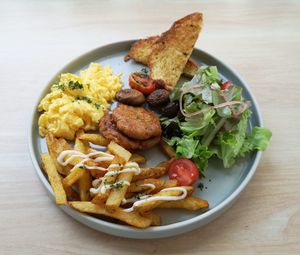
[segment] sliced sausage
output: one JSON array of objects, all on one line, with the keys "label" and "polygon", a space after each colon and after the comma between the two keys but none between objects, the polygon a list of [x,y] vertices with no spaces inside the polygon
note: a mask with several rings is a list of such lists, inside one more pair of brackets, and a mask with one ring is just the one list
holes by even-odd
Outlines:
[{"label": "sliced sausage", "polygon": [[169,92],[167,90],[163,89],[158,89],[154,91],[147,97],[147,101],[150,106],[155,107],[161,106],[167,104],[169,101]]},{"label": "sliced sausage", "polygon": [[144,104],[145,102],[145,96],[140,91],[133,89],[123,89],[119,91],[116,96],[117,101],[118,101],[124,104],[135,106],[140,106]]}]

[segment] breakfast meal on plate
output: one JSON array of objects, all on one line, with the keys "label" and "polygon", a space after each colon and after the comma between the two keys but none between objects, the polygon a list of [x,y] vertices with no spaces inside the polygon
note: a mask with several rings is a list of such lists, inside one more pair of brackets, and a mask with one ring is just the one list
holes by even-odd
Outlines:
[{"label": "breakfast meal on plate", "polygon": [[[127,83],[120,74],[115,75],[110,65],[103,66],[98,63],[91,63],[87,69],[81,70],[79,75],[68,73],[61,74],[58,80],[52,85],[51,90],[41,101],[37,108],[40,113],[38,124],[40,135],[45,138],[48,151],[41,153],[42,167],[50,182],[57,205],[67,205],[78,211],[106,220],[139,228],[162,225],[161,218],[156,210],[158,208],[204,212],[209,208],[209,202],[193,194],[199,179],[204,178],[211,159],[221,160],[225,168],[230,168],[239,160],[255,150],[265,151],[271,137],[271,131],[261,127],[249,127],[249,120],[251,116],[251,101],[244,99],[242,87],[220,77],[216,66],[204,66],[190,58],[202,26],[202,13],[193,13],[175,22],[170,29],[159,36],[153,36],[134,42],[124,60],[131,59],[146,66],[140,71],[136,70],[129,75]],[[157,148],[167,159],[158,163],[149,165],[149,161],[153,162],[151,156],[142,156],[143,150]],[[190,79],[184,82],[178,81],[182,74]]]}]

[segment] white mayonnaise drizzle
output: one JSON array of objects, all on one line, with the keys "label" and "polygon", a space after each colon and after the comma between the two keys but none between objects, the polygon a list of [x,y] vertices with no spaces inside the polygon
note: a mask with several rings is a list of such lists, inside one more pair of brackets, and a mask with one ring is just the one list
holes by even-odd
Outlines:
[{"label": "white mayonnaise drizzle", "polygon": [[134,209],[134,207],[138,206],[146,202],[153,201],[172,201],[184,199],[187,195],[187,191],[185,188],[179,187],[174,187],[170,188],[167,188],[160,191],[175,190],[183,191],[182,192],[182,194],[178,196],[153,196],[147,195],[149,196],[145,198],[141,197],[140,198],[139,200],[133,203],[132,207],[125,209],[122,211],[128,212],[132,212]]},{"label": "white mayonnaise drizzle", "polygon": [[[72,171],[77,168],[81,167],[85,167],[87,169],[92,170],[107,171],[107,169],[102,167],[96,166],[89,166],[85,164],[85,162],[90,161],[92,161],[96,163],[104,161],[112,161],[114,158],[114,156],[110,154],[100,151],[92,152],[88,154],[85,154],[81,152],[74,150],[66,150],[62,152],[61,152],[57,158],[58,163],[61,165],[65,166],[71,162],[74,158],[82,158],[82,160],[73,167],[70,171]],[[100,157],[93,158],[91,158],[95,156],[99,156]],[[70,156],[66,159],[65,159],[68,154]]]},{"label": "white mayonnaise drizzle", "polygon": [[134,196],[130,198],[126,199],[125,197],[122,201],[122,205],[129,203],[133,203],[140,200],[145,199],[149,197],[151,197],[151,195],[148,195],[144,193],[139,194],[138,196]]},{"label": "white mayonnaise drizzle", "polygon": [[154,190],[156,187],[154,184],[148,183],[144,183],[146,184],[142,184],[138,186],[149,187],[150,187],[150,189],[146,191],[148,193]]},{"label": "white mayonnaise drizzle", "polygon": [[[106,190],[114,188],[118,184],[126,185],[130,186],[130,183],[126,181],[121,181],[111,184],[106,184],[107,177],[110,176],[123,173],[134,172],[135,175],[139,175],[141,171],[140,167],[139,166],[136,162],[129,162],[125,164],[123,169],[121,170],[112,170],[115,168],[120,168],[123,166],[119,164],[112,164],[108,167],[108,171],[104,176],[100,178],[95,180],[92,182],[93,188],[90,189],[90,192],[94,195],[100,192],[100,193],[105,194]],[[103,185],[100,185],[102,181]]]},{"label": "white mayonnaise drizzle", "polygon": [[[103,185],[100,189],[100,185],[98,188],[90,188],[90,192],[94,195],[98,194],[100,190],[101,193],[106,193],[105,192],[106,190],[116,188],[119,184],[123,187],[125,185],[129,186],[131,184],[127,181],[120,181],[116,182],[112,184],[107,184]],[[104,192],[103,191],[104,189]]]},{"label": "white mayonnaise drizzle", "polygon": [[122,204],[133,203],[139,200],[144,199],[148,197],[149,197],[153,196],[148,194],[149,193],[155,189],[157,187],[153,184],[149,183],[144,183],[146,184],[142,184],[138,186],[150,187],[150,189],[145,191],[144,193],[137,194],[137,195],[127,199],[124,198],[122,201]]}]

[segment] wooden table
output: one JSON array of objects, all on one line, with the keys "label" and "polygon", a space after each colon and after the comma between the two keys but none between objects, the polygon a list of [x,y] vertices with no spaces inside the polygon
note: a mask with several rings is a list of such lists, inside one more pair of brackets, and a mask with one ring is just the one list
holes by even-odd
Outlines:
[{"label": "wooden table", "polygon": [[[300,60],[300,1],[292,1],[129,1],[0,1],[0,90],[1,94],[0,157],[1,161],[0,178],[0,254],[201,254],[300,254],[300,148],[300,93],[299,82]],[[107,43],[157,34],[167,29],[174,20],[197,10],[202,11],[205,15],[205,25],[196,46],[218,57],[238,71],[250,85],[260,105],[264,118],[265,125],[273,130],[272,141],[262,160],[252,181],[240,198],[230,210],[213,222],[198,230],[176,237],[159,240],[129,240],[111,236],[94,231],[78,223],[65,214],[51,202],[37,176],[30,161],[27,142],[27,131],[34,102],[51,76],[70,60],[87,51]]]}]

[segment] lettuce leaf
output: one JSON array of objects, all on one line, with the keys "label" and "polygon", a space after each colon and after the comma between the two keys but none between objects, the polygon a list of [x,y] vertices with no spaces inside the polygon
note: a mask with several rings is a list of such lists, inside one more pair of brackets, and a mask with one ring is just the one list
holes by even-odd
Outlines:
[{"label": "lettuce leaf", "polygon": [[203,66],[205,67],[200,67],[200,68],[197,73],[198,77],[200,77],[200,82],[203,84],[207,84],[218,83],[219,79],[218,71],[216,66]]},{"label": "lettuce leaf", "polygon": [[213,83],[217,83],[219,82],[219,78],[218,71],[216,66],[203,66],[198,69],[192,80],[181,84],[182,85],[178,85],[175,87],[170,95],[170,99],[171,101],[175,101],[179,100],[182,88],[186,88],[191,87],[199,83],[209,85]]},{"label": "lettuce leaf", "polygon": [[264,151],[267,147],[271,138],[272,134],[272,133],[269,129],[260,127],[254,127],[251,134],[247,134],[245,141],[240,151],[239,152],[238,156],[244,157],[246,153],[256,150]]},{"label": "lettuce leaf", "polygon": [[235,162],[235,159],[239,153],[244,143],[246,137],[246,133],[248,124],[248,120],[251,115],[251,111],[250,110],[246,110],[242,115],[240,120],[235,129],[229,132],[220,133],[217,139],[217,143],[219,146],[217,156],[221,159],[223,160],[224,167],[227,168],[231,167]]},{"label": "lettuce leaf", "polygon": [[196,149],[199,143],[199,141],[192,138],[181,138],[183,139],[178,139],[176,145],[176,156],[178,157],[182,157],[190,159],[193,158]]},{"label": "lettuce leaf", "polygon": [[268,145],[272,135],[271,131],[265,128],[258,127],[254,127],[251,133],[247,135],[247,130],[248,120],[251,115],[251,111],[247,109],[242,115],[240,121],[237,125],[235,129],[229,132],[225,132],[221,134],[219,134],[217,142],[219,146],[217,153],[218,157],[223,160],[224,167],[227,168],[231,167],[234,164],[237,157],[244,157],[246,153],[250,152],[254,150],[259,150],[264,151]]},{"label": "lettuce leaf", "polygon": [[192,158],[194,162],[195,162],[198,167],[199,170],[203,177],[203,171],[207,168],[208,164],[208,160],[212,157],[214,153],[206,146],[202,145],[199,142],[194,152],[194,156]]},{"label": "lettuce leaf", "polygon": [[205,129],[212,121],[213,123],[213,117],[215,113],[215,110],[213,109],[210,110],[198,116],[194,117],[186,118],[186,121],[180,123],[180,129],[186,134],[193,133],[197,132],[197,135],[203,135]]},{"label": "lettuce leaf", "polygon": [[[226,99],[226,101],[236,101],[234,100],[240,101],[242,98],[242,88],[237,86],[231,86],[230,88],[226,90],[221,92],[218,90],[212,91],[212,101],[214,105],[217,105],[225,102],[225,97]],[[226,106],[225,107],[219,108],[217,110],[218,115],[221,117],[228,118],[232,117],[232,113],[230,107]]]}]

